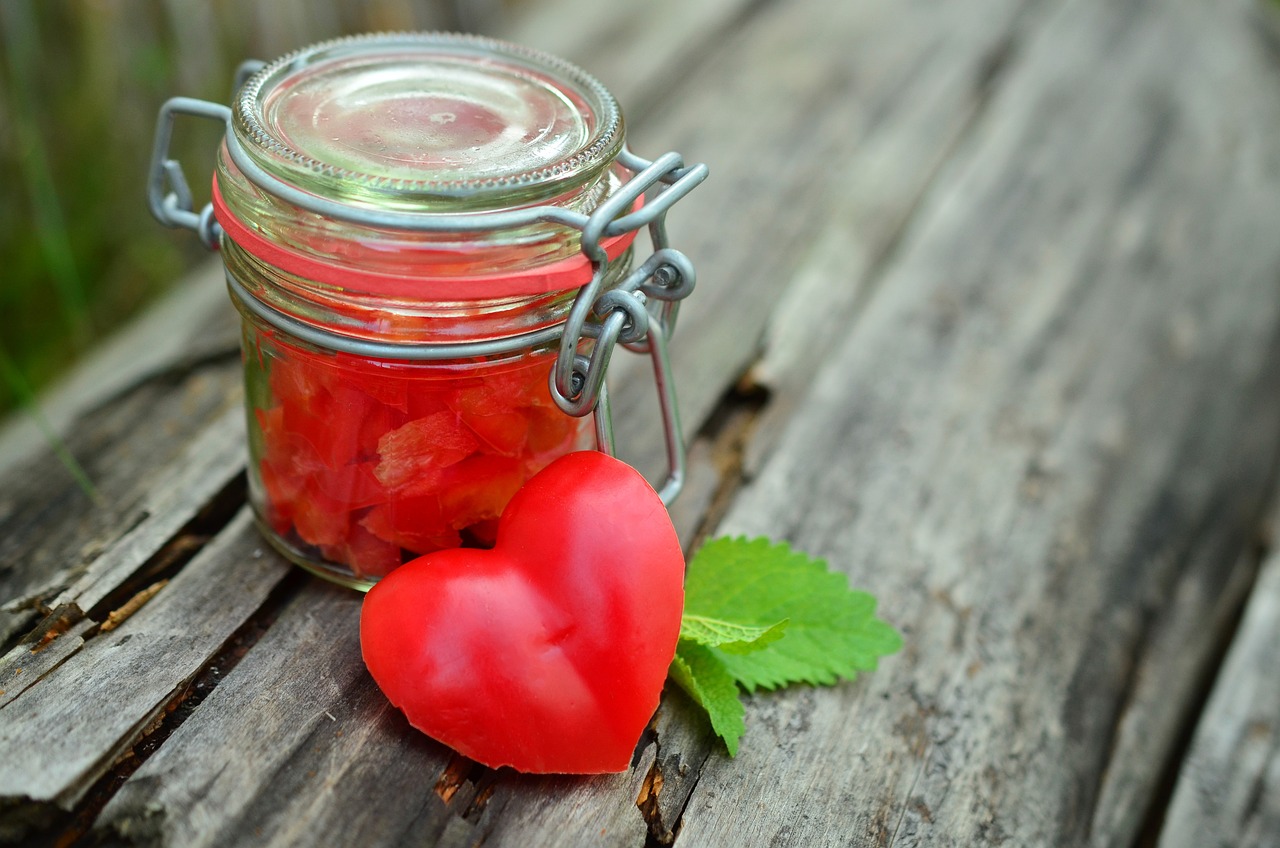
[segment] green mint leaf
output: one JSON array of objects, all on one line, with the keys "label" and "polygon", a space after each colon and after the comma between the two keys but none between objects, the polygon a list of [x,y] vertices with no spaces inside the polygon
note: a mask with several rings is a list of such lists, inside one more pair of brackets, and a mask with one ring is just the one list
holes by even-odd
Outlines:
[{"label": "green mint leaf", "polygon": [[829,571],[825,562],[766,539],[722,538],[706,543],[690,561],[686,582],[685,615],[765,628],[787,618],[786,636],[760,650],[745,654],[732,653],[716,647],[702,646],[745,690],[772,689],[792,683],[828,685],[876,667],[877,659],[901,648],[901,638],[891,626],[875,618],[875,598],[864,592],[850,590],[845,575]]},{"label": "green mint leaf", "polygon": [[669,674],[707,712],[713,731],[722,738],[731,757],[736,756],[739,741],[745,730],[744,709],[736,682],[708,647],[689,640],[680,639]]},{"label": "green mint leaf", "polygon": [[768,626],[753,626],[697,615],[691,615],[686,612],[681,621],[680,639],[687,640],[709,647],[716,647],[728,653],[743,654],[760,650],[782,638],[788,623],[785,619]]}]

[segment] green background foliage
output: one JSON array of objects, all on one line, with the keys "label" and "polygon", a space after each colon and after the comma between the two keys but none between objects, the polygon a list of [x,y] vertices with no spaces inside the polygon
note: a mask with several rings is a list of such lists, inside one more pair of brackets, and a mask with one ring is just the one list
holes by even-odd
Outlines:
[{"label": "green background foliage", "polygon": [[[145,178],[157,110],[166,98],[179,94],[227,102],[236,66],[245,58],[270,59],[314,41],[362,31],[473,27],[492,3],[431,0],[353,0],[332,3],[297,0],[0,0],[0,413],[12,408],[56,375],[104,335],[180,278],[204,253],[193,233],[165,230],[150,217],[145,204]],[[198,203],[205,202],[219,130],[190,120],[177,129],[174,152],[184,164]]]}]

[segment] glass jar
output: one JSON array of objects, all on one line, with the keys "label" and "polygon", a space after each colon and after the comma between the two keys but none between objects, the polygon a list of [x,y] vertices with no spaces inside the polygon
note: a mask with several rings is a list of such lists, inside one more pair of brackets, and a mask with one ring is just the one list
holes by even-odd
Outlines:
[{"label": "glass jar", "polygon": [[[459,35],[395,34],[349,38],[318,44],[259,67],[239,87],[232,108],[176,97],[161,110],[149,192],[153,211],[164,224],[189,227],[222,253],[229,290],[242,317],[251,503],[266,538],[291,560],[326,578],[362,589],[407,560],[443,547],[492,544],[501,510],[524,481],[561,454],[593,447],[613,451],[603,374],[617,342],[652,355],[671,467],[662,494],[672,499],[683,478],[683,453],[665,343],[679,301],[694,285],[688,259],[666,245],[665,210],[705,178],[705,166],[686,167],[674,153],[649,163],[625,151],[621,110],[607,90],[584,71],[553,57],[502,42]],[[166,153],[175,114],[211,117],[228,125],[216,162],[210,206],[196,214],[180,168]],[[633,269],[633,241],[638,229],[648,228],[655,253]]]}]

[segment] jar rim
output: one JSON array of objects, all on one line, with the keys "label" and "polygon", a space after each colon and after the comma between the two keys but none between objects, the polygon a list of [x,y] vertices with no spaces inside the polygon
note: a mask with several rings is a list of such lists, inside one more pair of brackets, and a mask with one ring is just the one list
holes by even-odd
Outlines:
[{"label": "jar rim", "polygon": [[238,92],[233,111],[233,130],[247,153],[271,175],[318,195],[362,207],[448,212],[501,208],[547,200],[601,176],[623,148],[623,118],[616,100],[600,81],[570,62],[530,48],[474,35],[432,32],[357,35],[321,42],[284,55],[255,73]]}]

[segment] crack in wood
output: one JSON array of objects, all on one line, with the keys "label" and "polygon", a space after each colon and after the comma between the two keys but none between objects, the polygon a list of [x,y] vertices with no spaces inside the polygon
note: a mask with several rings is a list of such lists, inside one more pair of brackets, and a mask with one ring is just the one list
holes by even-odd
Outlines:
[{"label": "crack in wood", "polygon": [[[700,779],[702,765],[698,765],[698,771],[687,785],[684,797],[675,817],[668,828],[662,825],[660,812],[657,819],[651,820],[646,816],[646,822],[650,825],[645,844],[646,848],[671,848],[679,837],[683,826],[684,817]],[[653,768],[658,770],[658,777],[653,792],[653,810],[658,812],[657,795],[661,788],[662,784],[661,771],[656,760]],[[661,830],[654,829],[656,823]]]},{"label": "crack in wood", "polygon": [[[706,762],[711,754],[713,739],[708,731],[702,735],[688,736],[685,732],[688,720],[706,722],[698,709],[680,693],[672,697],[668,693],[639,747],[643,750],[653,748],[653,760],[642,781],[634,803],[646,825],[645,848],[668,848],[673,845],[681,830],[684,815]],[[670,737],[664,741],[664,733]]]},{"label": "crack in wood", "polygon": [[657,804],[658,796],[662,790],[663,779],[661,770],[656,760],[650,767],[642,784],[641,790],[636,803],[646,821],[652,824],[655,817],[661,817]]},{"label": "crack in wood", "polygon": [[[1249,600],[1252,596],[1261,567],[1273,549],[1272,526],[1269,522],[1261,528],[1253,550],[1247,555],[1250,566],[1248,573],[1249,586],[1241,593],[1229,616],[1229,623],[1223,629],[1194,693],[1193,704],[1187,711],[1187,716],[1167,759],[1160,771],[1151,800],[1145,812],[1134,844],[1136,848],[1155,848],[1159,843],[1182,769],[1186,762],[1197,730],[1205,714],[1211,696],[1225,670],[1225,660],[1239,633]],[[1276,513],[1274,504],[1267,513]]]},{"label": "crack in wood", "polygon": [[636,748],[631,767],[635,770],[644,756],[644,752],[652,745],[655,755],[642,782],[635,804],[646,824],[647,831],[646,844],[654,841],[659,833],[666,832],[662,825],[662,813],[659,802],[659,797],[664,782],[659,760],[660,744],[656,726],[658,715],[657,712],[646,727]]},{"label": "crack in wood", "polygon": [[[1223,671],[1224,660],[1237,634],[1256,577],[1267,553],[1266,530],[1260,527],[1252,545],[1239,556],[1221,555],[1209,559],[1226,563],[1219,571],[1227,575],[1223,583],[1203,588],[1208,594],[1225,599],[1222,609],[1209,609],[1200,637],[1211,645],[1203,654],[1193,678],[1182,697],[1185,703],[1170,733],[1170,742],[1153,770],[1150,794],[1145,797],[1135,829],[1134,846],[1156,846],[1179,776],[1212,691]],[[1125,672],[1118,693],[1116,711],[1108,725],[1100,780],[1083,818],[1090,823],[1082,837],[1092,844],[1107,844],[1110,822],[1099,817],[1113,782],[1124,782],[1124,774],[1117,778],[1112,770],[1126,768],[1125,756],[1132,753],[1130,744],[1126,749],[1126,725],[1135,711],[1142,712],[1151,696],[1145,676],[1150,674],[1151,656],[1163,639],[1160,631],[1166,624],[1160,612],[1175,604],[1175,598],[1160,596],[1137,606],[1140,618],[1126,656]],[[1186,534],[1191,539],[1211,537],[1213,527],[1225,519],[1210,508]],[[1182,572],[1194,567],[1195,554],[1173,567]],[[1275,491],[1275,475],[1273,466],[1265,491]],[[1154,543],[1144,546],[1148,551],[1157,548]],[[1268,515],[1268,508],[1263,507],[1258,514]]]},{"label": "crack in wood", "polygon": [[474,825],[483,813],[493,793],[496,774],[494,770],[455,752],[434,786],[435,793],[445,804],[456,808],[454,813],[458,819]]},{"label": "crack in wood", "polygon": [[46,628],[34,646],[30,649],[30,653],[35,654],[42,652],[57,638],[66,634],[74,625],[78,619],[75,613],[80,611],[76,610],[72,611],[63,611],[59,613],[50,615],[46,621]]},{"label": "crack in wood", "polygon": [[449,804],[457,793],[459,789],[467,780],[471,772],[473,764],[466,758],[459,754],[455,754],[441,774],[434,787],[435,792],[445,804]]},{"label": "crack in wood", "polygon": [[[1101,794],[1101,788],[1107,781],[1120,744],[1122,727],[1126,716],[1133,707],[1140,691],[1140,679],[1144,666],[1143,659],[1147,654],[1152,641],[1152,633],[1156,623],[1156,613],[1154,609],[1144,607],[1141,611],[1141,620],[1130,649],[1126,656],[1126,666],[1123,680],[1115,699],[1117,709],[1109,725],[1105,744],[1100,747],[1106,752],[1102,759],[1103,765],[1097,785],[1097,789],[1085,817],[1092,822]],[[1093,836],[1086,831],[1086,838]]]},{"label": "crack in wood", "polygon": [[768,388],[752,381],[749,371],[722,396],[695,438],[710,445],[711,461],[715,466],[719,481],[690,540],[688,550],[695,551],[714,531],[732,504],[738,491],[748,480],[746,460],[747,450],[759,419],[770,402],[771,393]]},{"label": "crack in wood", "polygon": [[[20,531],[10,554],[29,574],[17,579],[22,596],[0,611],[0,636],[7,644],[23,640],[23,636],[51,607],[71,603],[98,620],[150,583],[177,570],[194,555],[189,538],[175,544],[175,537],[211,535],[223,526],[245,499],[242,435],[244,416],[239,409],[223,405],[202,415],[203,428],[189,444],[167,446],[178,453],[165,469],[138,468],[143,480],[136,492],[128,491],[129,507],[83,511],[78,501],[65,522],[72,540],[88,534],[88,542],[70,543],[60,538],[49,543],[25,521],[39,515],[16,519]],[[144,451],[123,450],[112,460],[126,469],[115,468],[121,477],[107,488],[119,495],[129,488],[132,457]],[[111,513],[127,523],[123,530],[110,526]],[[222,398],[220,392],[204,392]]]},{"label": "crack in wood", "polygon": [[[27,838],[64,846],[85,844],[95,820],[121,787],[196,710],[270,628],[284,607],[309,579],[300,571],[296,570],[275,587],[257,612],[238,629],[200,671],[176,690],[174,695],[148,720],[130,742],[114,756],[111,770],[97,780],[74,810],[64,813],[51,806],[46,812],[43,824],[37,825],[41,831]],[[163,817],[163,810],[155,810],[153,815]],[[100,840],[89,840],[89,844],[99,844]]]},{"label": "crack in wood", "polygon": [[983,57],[979,65],[975,82],[975,93],[979,102],[985,103],[997,85],[1015,55],[1018,45],[1016,35],[1017,22],[1015,18],[1014,29],[1006,33]]},{"label": "crack in wood", "polygon": [[246,477],[243,471],[234,477],[200,509],[192,519],[164,544],[124,582],[85,613],[106,622],[113,610],[121,610],[152,585],[172,578],[204,548],[206,544],[227,526],[246,502]]},{"label": "crack in wood", "polygon": [[[1166,755],[1154,770],[1152,789],[1138,819],[1134,846],[1156,846],[1160,840],[1179,779],[1198,729],[1205,718],[1211,696],[1224,674],[1226,658],[1237,638],[1263,565],[1275,548],[1275,532],[1280,520],[1280,454],[1271,450],[1260,476],[1259,491],[1268,493],[1251,504],[1253,518],[1236,518],[1240,505],[1215,501],[1209,509],[1203,510],[1189,534],[1192,538],[1213,540],[1214,528],[1233,521],[1241,522],[1247,531],[1252,524],[1252,540],[1246,539],[1240,553],[1220,552],[1212,559],[1223,563],[1202,587],[1203,592],[1223,600],[1220,610],[1211,609],[1200,636],[1211,644],[1185,693],[1185,706],[1173,730]],[[1158,624],[1145,606],[1142,636],[1132,655],[1134,659],[1109,743],[1101,785],[1106,788],[1110,769],[1117,757],[1118,734],[1138,685],[1132,674],[1143,671],[1151,627]],[[1257,463],[1266,449],[1243,448],[1250,464]],[[1099,843],[1092,827],[1099,825],[1096,816],[1099,798],[1094,799],[1089,837]],[[1191,568],[1194,554],[1178,565],[1179,572]],[[1170,605],[1172,598],[1158,598],[1155,606],[1162,609]],[[1273,351],[1280,345],[1280,334],[1273,334],[1270,344]]]},{"label": "crack in wood", "polygon": [[899,833],[910,811],[923,807],[926,813],[930,812],[923,799],[915,796],[915,790],[921,776],[924,772],[928,765],[928,746],[919,758],[919,763],[909,787],[903,797],[903,802],[901,811],[892,833],[881,844],[890,848],[896,844]]},{"label": "crack in wood", "polygon": [[490,770],[486,770],[485,774],[476,782],[476,795],[461,816],[462,819],[472,824],[476,824],[484,812],[496,789],[496,774]]},{"label": "crack in wood", "polygon": [[79,650],[85,640],[97,626],[97,622],[86,618],[76,605],[66,605],[52,611],[21,641],[0,658],[0,708],[12,701],[56,669]]},{"label": "crack in wood", "polygon": [[[109,632],[117,628],[136,612],[169,583],[168,579],[162,579],[141,590],[120,607],[110,613],[100,627],[99,632]],[[207,537],[200,540],[200,545],[207,541]]]},{"label": "crack in wood", "polygon": [[[93,561],[102,553],[106,543],[101,540],[96,540],[103,548],[92,545],[81,551],[80,563],[65,570],[56,581],[33,594],[17,597],[0,606],[0,611],[13,613],[31,612],[41,616],[31,631],[14,633],[10,645],[1,646],[5,651],[25,641],[30,641],[32,633],[50,629],[53,619],[66,620],[66,627],[82,620],[89,614],[74,603],[55,604],[63,592],[85,573]],[[151,510],[142,509],[124,525],[120,537],[125,537],[134,532],[152,517]]]}]

